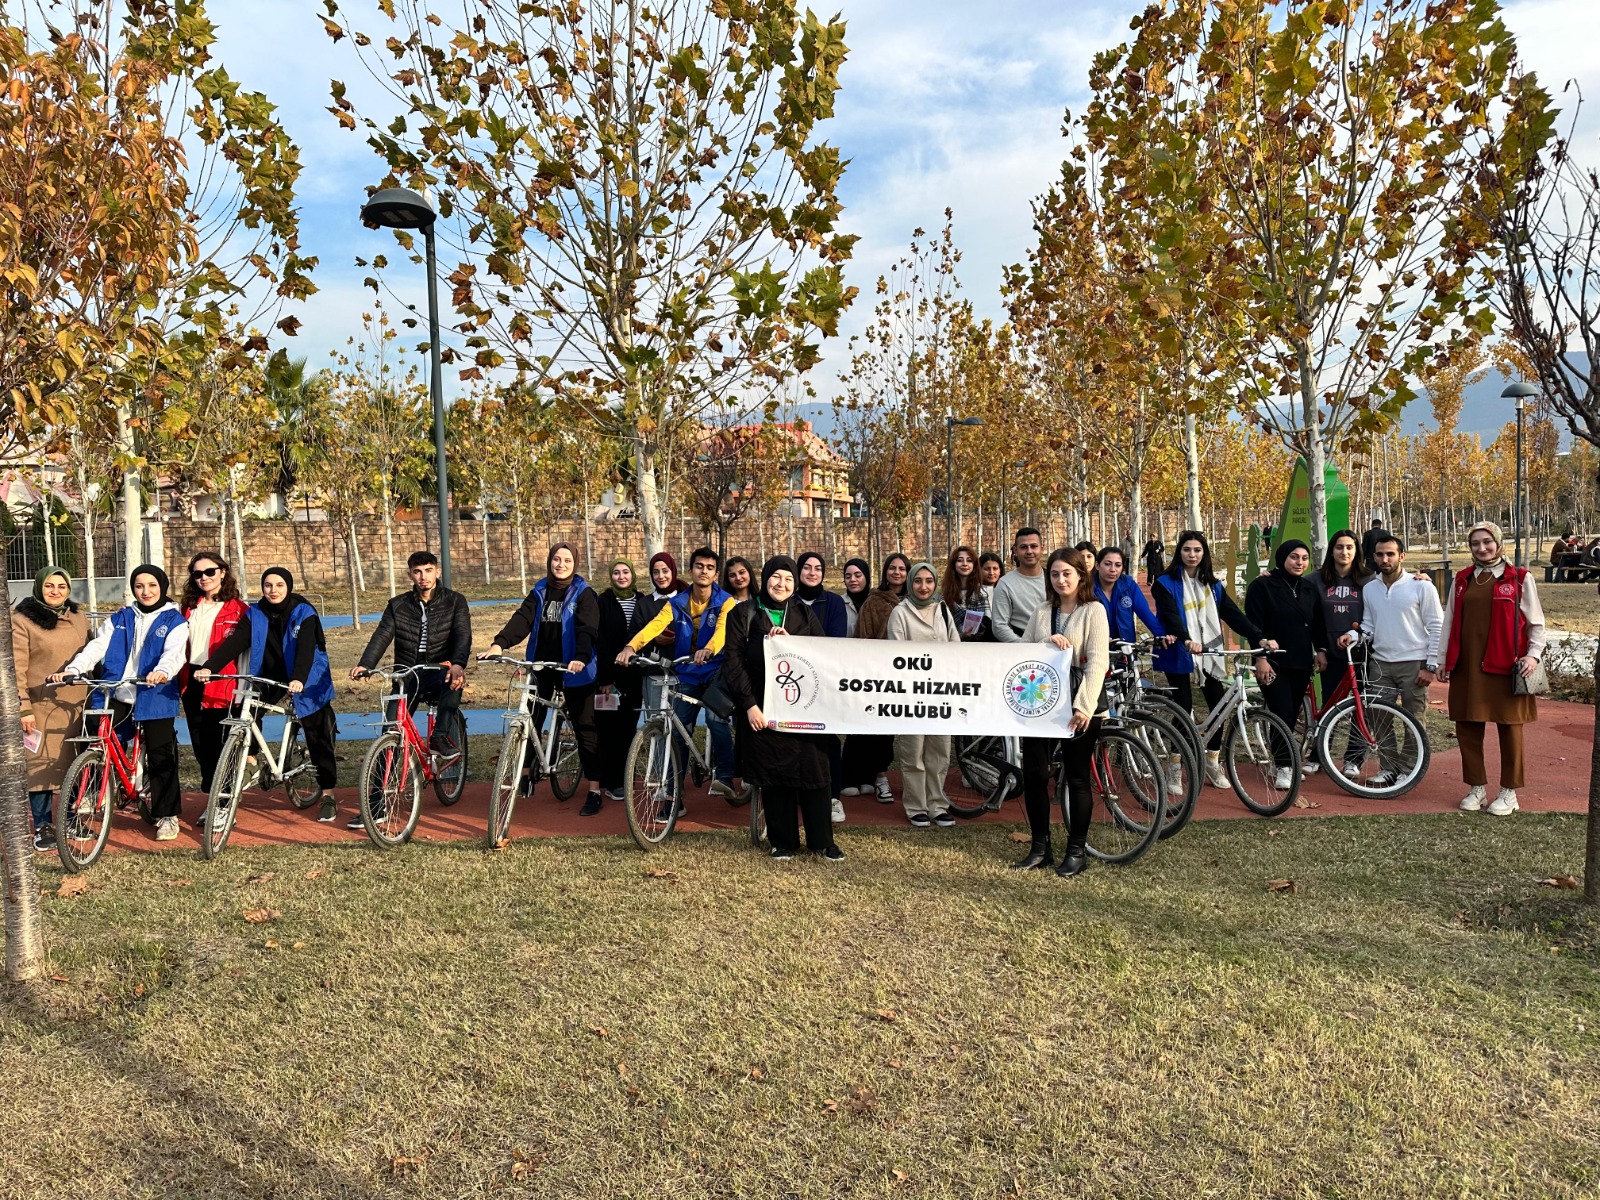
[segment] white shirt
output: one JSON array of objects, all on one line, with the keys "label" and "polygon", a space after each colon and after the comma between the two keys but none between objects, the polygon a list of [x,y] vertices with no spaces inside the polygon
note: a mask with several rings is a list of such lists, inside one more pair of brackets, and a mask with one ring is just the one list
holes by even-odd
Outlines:
[{"label": "white shirt", "polygon": [[221,601],[201,598],[188,616],[189,634],[189,650],[188,661],[193,666],[203,666],[210,655],[210,643],[215,621],[223,605]]},{"label": "white shirt", "polygon": [[1000,642],[1015,643],[1023,640],[1021,630],[1025,629],[1035,613],[1047,596],[1045,575],[1042,570],[1035,576],[1024,575],[1018,570],[1013,570],[1002,577],[994,587],[989,612],[995,638]]},{"label": "white shirt", "polygon": [[1363,586],[1361,630],[1369,645],[1373,659],[1385,662],[1422,662],[1431,668],[1437,665],[1435,651],[1443,621],[1443,611],[1432,581],[1417,578],[1409,572],[1402,572],[1401,576],[1391,587],[1380,574]]}]

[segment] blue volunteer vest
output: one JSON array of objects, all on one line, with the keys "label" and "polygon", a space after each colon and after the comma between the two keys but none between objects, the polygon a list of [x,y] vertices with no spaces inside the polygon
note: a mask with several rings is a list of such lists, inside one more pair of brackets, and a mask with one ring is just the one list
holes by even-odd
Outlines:
[{"label": "blue volunteer vest", "polygon": [[1136,597],[1139,587],[1130,577],[1123,575],[1117,581],[1109,597],[1104,591],[1097,576],[1093,584],[1094,594],[1107,611],[1112,638],[1129,642],[1137,641],[1136,608]]},{"label": "blue volunteer vest", "polygon": [[[730,596],[717,584],[713,584],[709,603],[696,625],[691,619],[689,613],[691,591],[685,591],[671,598],[672,620],[671,627],[675,638],[673,652],[674,658],[692,655],[695,651],[708,645],[715,633],[718,618],[723,605]],[[720,671],[720,653],[701,664],[684,664],[677,672],[679,680],[685,684],[697,686],[713,679]]]},{"label": "blue volunteer vest", "polygon": [[[130,605],[118,610],[110,616],[113,632],[101,665],[101,679],[120,680],[133,647],[137,611]],[[147,630],[135,672],[135,678],[145,678],[157,665],[163,652],[167,635],[174,629],[188,624],[174,605],[158,612]],[[180,686],[175,678],[157,687],[142,687],[138,689],[133,711],[134,720],[152,720],[176,717],[180,710]]]},{"label": "blue volunteer vest", "polygon": [[[572,662],[576,651],[576,608],[579,597],[590,588],[581,575],[574,574],[566,592],[561,611],[561,643],[563,660]],[[582,687],[594,682],[597,674],[597,654],[592,650],[585,666],[580,672],[563,672],[563,687]],[[533,589],[541,622],[548,582],[548,578],[539,581]],[[535,661],[537,652],[538,626],[537,621],[527,640],[526,661]]]},{"label": "blue volunteer vest", "polygon": [[[1152,662],[1154,668],[1170,674],[1192,674],[1194,669],[1193,657],[1183,642],[1179,641],[1170,647],[1159,650],[1153,655]],[[1167,574],[1161,574],[1153,586],[1163,588],[1174,597],[1180,614],[1184,611],[1183,580],[1173,578]],[[1211,585],[1214,602],[1220,607],[1222,584],[1219,580]]]},{"label": "blue volunteer vest", "polygon": [[[319,647],[315,652],[312,667],[300,693],[291,697],[296,717],[303,718],[332,702],[334,693],[329,662],[325,651]],[[251,622],[251,645],[248,674],[260,676],[268,631],[268,618],[259,601],[250,606],[254,611]],[[297,645],[301,627],[305,620],[316,615],[314,607],[302,601],[291,612],[283,638],[282,651],[286,667],[291,673],[297,654]]]}]

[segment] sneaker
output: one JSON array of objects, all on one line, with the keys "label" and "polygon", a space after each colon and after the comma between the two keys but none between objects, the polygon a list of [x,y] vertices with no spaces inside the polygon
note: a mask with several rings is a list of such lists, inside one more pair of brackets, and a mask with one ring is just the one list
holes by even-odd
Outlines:
[{"label": "sneaker", "polygon": [[319,823],[331,823],[337,819],[337,801],[330,795],[324,794],[320,810],[317,819]]},{"label": "sneaker", "polygon": [[160,841],[168,841],[177,840],[180,832],[178,818],[171,816],[160,818],[157,822],[155,840]]},{"label": "sneaker", "polygon": [[[347,830],[358,832],[365,832],[366,828],[362,814],[358,811],[345,826]],[[381,821],[383,815],[381,811],[374,810],[373,817],[375,821]]]},{"label": "sneaker", "polygon": [[886,776],[878,779],[875,787],[877,801],[884,804],[894,803],[894,797]]},{"label": "sneaker", "polygon": [[931,827],[932,823],[930,818],[927,814],[921,813],[911,815],[908,819],[912,827],[922,829],[927,829]]},{"label": "sneaker", "polygon": [[1512,789],[1502,788],[1495,799],[1487,807],[1487,812],[1492,815],[1501,816],[1509,815],[1519,810],[1519,806],[1516,792]]},{"label": "sneaker", "polygon": [[603,804],[603,794],[597,790],[591,790],[588,794],[585,802],[579,811],[579,816],[592,816],[597,814],[601,811]]},{"label": "sneaker", "polygon": [[1315,775],[1320,769],[1320,764],[1314,761],[1306,760],[1302,765],[1302,775]]},{"label": "sneaker", "polygon": [[1343,766],[1342,773],[1346,778],[1353,779],[1358,779],[1362,764],[1355,762],[1346,762]]},{"label": "sneaker", "polygon": [[818,853],[820,857],[829,862],[839,862],[844,860],[845,856],[841,850],[835,845],[826,848]]},{"label": "sneaker", "polygon": [[955,824],[955,820],[948,811],[937,814],[932,818],[933,824],[941,828],[952,828]]},{"label": "sneaker", "polygon": [[786,861],[793,858],[795,852],[789,849],[778,847],[773,847],[770,852],[769,858],[777,861]]},{"label": "sneaker", "polygon": [[58,849],[55,827],[48,823],[39,827],[33,838],[33,847],[36,852],[43,853],[56,853]]},{"label": "sneaker", "polygon": [[1365,787],[1380,790],[1389,788],[1397,784],[1399,777],[1395,772],[1381,771],[1366,781]]},{"label": "sneaker", "polygon": [[840,824],[845,823],[847,819],[841,800],[837,798],[832,800],[831,811],[831,819],[834,824]]},{"label": "sneaker", "polygon": [[[841,796],[853,797],[863,794],[863,789],[858,787],[851,786],[841,789]],[[870,792],[872,789],[866,789]]]},{"label": "sneaker", "polygon": [[738,799],[739,794],[733,786],[731,782],[716,778],[709,786],[709,795],[720,797],[731,802]]},{"label": "sneaker", "polygon": [[674,807],[673,798],[669,797],[660,801],[657,809],[655,818],[656,822],[664,824],[672,819]]},{"label": "sneaker", "polygon": [[1288,790],[1293,782],[1293,772],[1291,768],[1281,767],[1277,769],[1274,784],[1275,789],[1281,791]]},{"label": "sneaker", "polygon": [[1167,782],[1166,787],[1168,794],[1180,797],[1184,792],[1181,767],[1175,764],[1168,766],[1166,773]]},{"label": "sneaker", "polygon": [[606,799],[619,804],[624,801],[624,796],[620,791],[609,789],[604,789],[603,794]]},{"label": "sneaker", "polygon": [[1205,769],[1206,782],[1210,787],[1227,790],[1231,788],[1231,784],[1218,759],[1207,758]]},{"label": "sneaker", "polygon": [[1478,812],[1485,806],[1486,790],[1483,785],[1474,785],[1461,801],[1458,808],[1464,812]]}]

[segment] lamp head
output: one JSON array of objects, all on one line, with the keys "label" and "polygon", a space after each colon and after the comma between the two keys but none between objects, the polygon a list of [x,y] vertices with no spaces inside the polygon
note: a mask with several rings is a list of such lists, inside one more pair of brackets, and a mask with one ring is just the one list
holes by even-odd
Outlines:
[{"label": "lamp head", "polygon": [[360,215],[363,223],[372,228],[423,229],[433,224],[437,213],[423,196],[408,188],[389,188],[377,192],[361,208]]},{"label": "lamp head", "polygon": [[1501,393],[1501,399],[1523,400],[1540,396],[1540,390],[1537,385],[1526,381],[1516,381],[1507,386]]}]

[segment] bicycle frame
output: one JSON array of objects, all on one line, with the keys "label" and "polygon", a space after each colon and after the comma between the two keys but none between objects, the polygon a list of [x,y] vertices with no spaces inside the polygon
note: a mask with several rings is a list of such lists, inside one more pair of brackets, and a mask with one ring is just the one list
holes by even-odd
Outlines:
[{"label": "bicycle frame", "polygon": [[[257,689],[263,685],[282,686],[281,681],[241,675],[232,677],[241,683],[237,714],[225,718],[222,725],[232,728],[246,726],[252,741],[274,777],[281,782],[288,780],[283,769],[298,728],[298,720],[289,701],[273,704],[262,699]],[[284,716],[285,722],[275,751],[263,732],[258,719],[258,713],[269,713]],[[294,774],[314,769],[308,759]]]},{"label": "bicycle frame", "polygon": [[509,688],[520,694],[514,707],[508,707],[503,716],[503,731],[508,734],[515,726],[527,729],[527,743],[537,754],[542,777],[553,774],[555,765],[555,743],[559,722],[552,717],[565,708],[564,691],[554,690],[549,698],[539,695],[536,674],[548,670],[566,670],[566,664],[562,663],[517,660],[507,656],[483,657],[478,662],[495,662],[512,667],[514,676]]},{"label": "bicycle frame", "polygon": [[665,717],[671,730],[688,748],[689,760],[684,767],[692,766],[708,775],[713,771],[709,758],[701,755],[695,743],[692,728],[686,727],[676,712],[674,702],[679,700],[697,707],[702,707],[702,703],[697,697],[681,695],[676,674],[669,669],[661,673],[661,686],[658,705],[654,710],[647,712],[647,716],[657,715]]},{"label": "bicycle frame", "polygon": [[[131,742],[132,753],[125,749],[121,740],[115,733],[114,712],[109,708],[84,710],[82,714],[84,728],[89,728],[91,720],[98,718],[98,733],[82,734],[67,740],[79,743],[99,743],[107,764],[114,770],[125,803],[135,801],[138,790],[135,782],[136,766],[142,752],[143,731],[136,729]],[[91,689],[105,694],[114,689],[118,684],[91,684]],[[102,789],[109,784],[111,776],[103,773],[101,780]]]},{"label": "bicycle frame", "polygon": [[[403,757],[401,781],[405,781],[409,765],[414,760],[420,764],[423,782],[431,784],[437,779],[428,742],[417,732],[415,720],[403,686],[394,686],[384,698],[382,711],[386,713],[392,700],[395,704],[395,716],[392,722],[385,716],[381,723],[383,729],[396,728],[402,736],[407,752]],[[394,684],[408,676],[418,676],[423,669],[437,669],[432,663],[389,671],[371,669],[368,674],[380,676]],[[436,705],[428,704],[426,738],[433,738],[436,719]]]},{"label": "bicycle frame", "polygon": [[1250,699],[1245,679],[1250,667],[1243,660],[1255,657],[1255,652],[1250,650],[1233,651],[1207,651],[1237,660],[1227,690],[1218,705],[1209,712],[1204,723],[1198,724],[1198,735],[1202,744],[1210,744],[1210,740],[1221,733],[1230,719],[1235,720],[1239,737],[1248,738],[1248,726],[1244,718],[1257,701]]}]

